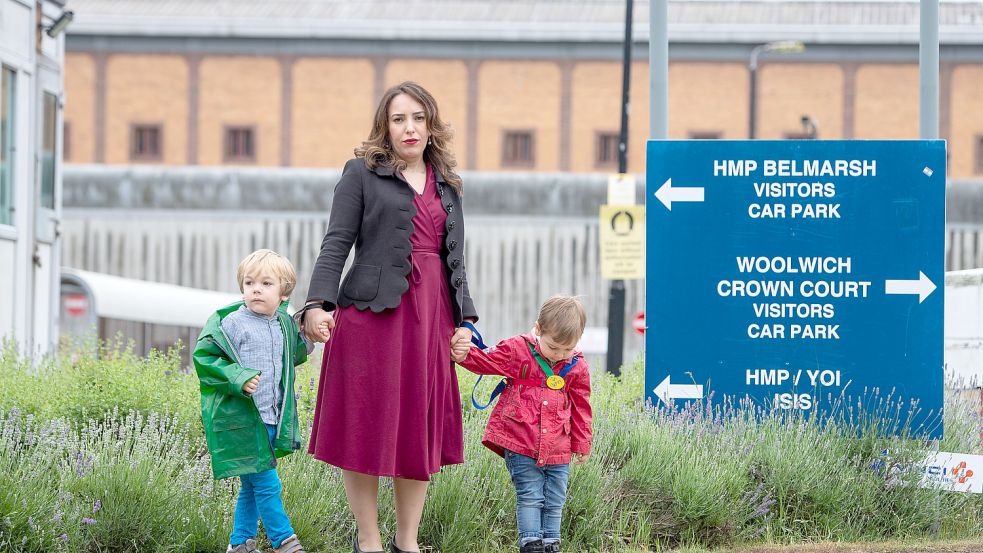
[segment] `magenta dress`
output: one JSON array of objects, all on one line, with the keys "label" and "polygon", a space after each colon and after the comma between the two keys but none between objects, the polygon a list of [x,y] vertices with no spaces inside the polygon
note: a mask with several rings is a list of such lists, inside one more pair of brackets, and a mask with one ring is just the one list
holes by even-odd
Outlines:
[{"label": "magenta dress", "polygon": [[335,309],[336,326],[324,352],[309,452],[317,459],[347,470],[373,475],[426,481],[444,465],[463,463],[463,425],[459,387],[450,354],[450,342],[454,329],[450,294],[441,249],[444,240],[446,215],[437,192],[434,174],[428,164],[424,194],[414,194],[415,209],[409,288],[396,308],[375,313],[350,306]]}]

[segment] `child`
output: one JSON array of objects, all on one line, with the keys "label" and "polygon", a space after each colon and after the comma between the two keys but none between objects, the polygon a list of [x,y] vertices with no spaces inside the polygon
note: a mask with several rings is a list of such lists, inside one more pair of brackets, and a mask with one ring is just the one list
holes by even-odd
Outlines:
[{"label": "child", "polygon": [[284,510],[276,458],[288,455],[300,447],[294,390],[295,366],[304,362],[309,352],[295,322],[286,312],[286,301],[296,285],[295,269],[287,259],[271,250],[261,249],[247,256],[238,266],[237,278],[244,300],[218,310],[209,318],[198,340],[193,358],[200,385],[203,423],[215,479],[240,476],[241,483],[227,552],[240,553],[255,552],[258,520],[262,520],[270,541],[278,553],[300,553],[304,551]]},{"label": "child", "polygon": [[561,513],[565,501],[571,454],[576,454],[577,464],[585,462],[590,453],[592,438],[592,411],[589,402],[590,391],[589,368],[582,355],[574,349],[583,333],[586,322],[585,309],[575,297],[551,296],[542,306],[532,333],[508,338],[487,351],[464,344],[453,349],[454,360],[475,374],[506,376],[506,385],[486,427],[483,444],[504,458],[516,490],[520,553],[559,553]]}]

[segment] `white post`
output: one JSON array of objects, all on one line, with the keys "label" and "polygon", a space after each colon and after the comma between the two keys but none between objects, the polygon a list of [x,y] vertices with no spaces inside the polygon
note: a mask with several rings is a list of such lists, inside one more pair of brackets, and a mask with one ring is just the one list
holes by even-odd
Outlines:
[{"label": "white post", "polygon": [[937,139],[939,134],[939,25],[938,21],[939,0],[920,0],[920,31],[919,54],[920,80],[920,139]]},{"label": "white post", "polygon": [[650,139],[668,139],[668,65],[669,61],[668,44],[668,0],[651,0],[650,6],[649,60],[650,76]]}]

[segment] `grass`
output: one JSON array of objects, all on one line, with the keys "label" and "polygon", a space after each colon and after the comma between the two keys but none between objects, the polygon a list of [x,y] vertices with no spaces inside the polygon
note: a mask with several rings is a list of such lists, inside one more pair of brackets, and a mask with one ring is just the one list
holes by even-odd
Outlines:
[{"label": "grass", "polygon": [[[916,440],[879,436],[847,407],[840,418],[825,423],[743,405],[695,405],[687,409],[654,409],[641,404],[642,369],[636,363],[619,378],[599,374],[594,378],[595,450],[588,464],[573,467],[563,525],[565,551],[731,551],[766,546],[803,546],[802,552],[837,551],[832,544],[844,542],[918,544],[928,540],[978,540],[983,530],[983,500],[980,496],[943,492],[910,485],[918,474],[891,475],[874,469],[884,448],[900,463],[914,464],[926,445]],[[100,349],[99,355],[66,356],[31,364],[7,348],[0,359],[4,384],[0,389],[0,551],[135,551],[184,552],[225,550],[238,483],[212,480],[199,417],[197,383],[173,351],[141,358],[117,343]],[[464,415],[467,463],[444,469],[432,482],[423,519],[421,542],[438,551],[515,551],[514,494],[502,461],[479,444],[488,413],[474,410],[467,399]],[[287,512],[308,551],[349,551],[353,526],[338,471],[300,452],[285,459],[280,466]],[[966,399],[947,393],[945,451],[979,452],[980,419]],[[309,426],[316,392],[317,364],[301,366],[297,381],[302,425]],[[381,520],[386,536],[394,530],[391,487],[385,479],[380,496]],[[467,398],[475,378],[461,370],[461,390]]]}]

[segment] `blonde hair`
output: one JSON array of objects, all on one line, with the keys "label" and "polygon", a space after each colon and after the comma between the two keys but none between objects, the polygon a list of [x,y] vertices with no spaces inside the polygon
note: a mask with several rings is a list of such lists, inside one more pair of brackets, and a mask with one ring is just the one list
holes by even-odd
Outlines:
[{"label": "blonde hair", "polygon": [[454,132],[440,117],[436,101],[430,92],[420,85],[411,81],[405,81],[388,89],[383,95],[378,105],[369,136],[354,152],[356,158],[364,158],[366,167],[373,169],[379,166],[390,167],[398,171],[405,169],[407,163],[396,155],[389,140],[389,108],[393,99],[400,94],[406,94],[422,105],[424,109],[427,128],[430,134],[430,142],[425,148],[423,156],[425,161],[430,163],[456,191],[460,196],[463,192],[463,184],[461,178],[453,170],[457,164],[456,159],[449,146]]},{"label": "blonde hair", "polygon": [[283,256],[269,249],[260,249],[250,254],[239,263],[237,270],[237,276],[240,292],[244,292],[244,281],[246,276],[254,273],[267,271],[281,281],[281,296],[289,297],[296,285],[296,272],[291,262]]},{"label": "blonde hair", "polygon": [[541,335],[549,337],[562,344],[568,344],[580,340],[586,325],[586,312],[580,300],[574,296],[553,295],[542,304],[538,316],[537,321]]}]

